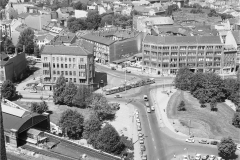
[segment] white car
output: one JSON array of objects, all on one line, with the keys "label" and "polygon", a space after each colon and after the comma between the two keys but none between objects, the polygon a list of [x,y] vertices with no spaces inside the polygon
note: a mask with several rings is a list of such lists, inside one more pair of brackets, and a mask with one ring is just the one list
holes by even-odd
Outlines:
[{"label": "white car", "polygon": [[186,142],[190,143],[194,143],[196,141],[192,138],[188,138],[187,140],[186,138]]},{"label": "white car", "polygon": [[141,126],[137,126],[137,130],[140,131],[142,130]]},{"label": "white car", "polygon": [[188,160],[188,158],[185,154],[183,157],[183,160]]},{"label": "white car", "polygon": [[139,139],[139,143],[142,144],[144,144],[144,141]]},{"label": "white car", "polygon": [[136,124],[138,125],[136,126],[140,126],[141,128],[141,123],[140,122]]},{"label": "white car", "polygon": [[136,120],[137,123],[140,123],[140,119],[138,117]]},{"label": "white car", "polygon": [[135,114],[138,115],[139,115],[139,111],[135,111]]},{"label": "white car", "polygon": [[137,114],[136,113],[136,118],[139,119],[139,115]]},{"label": "white car", "polygon": [[208,160],[214,160],[216,156],[214,155],[210,155]]},{"label": "white car", "polygon": [[143,137],[143,135],[140,131],[138,134],[139,137]]},{"label": "white car", "polygon": [[196,154],[195,159],[196,160],[201,160],[201,154]]},{"label": "white car", "polygon": [[237,145],[237,150],[240,150],[240,145]]},{"label": "white car", "polygon": [[151,110],[154,111],[155,111],[155,107],[153,106],[151,106]]},{"label": "white car", "polygon": [[147,112],[150,113],[151,113],[151,109],[148,107],[147,108]]}]

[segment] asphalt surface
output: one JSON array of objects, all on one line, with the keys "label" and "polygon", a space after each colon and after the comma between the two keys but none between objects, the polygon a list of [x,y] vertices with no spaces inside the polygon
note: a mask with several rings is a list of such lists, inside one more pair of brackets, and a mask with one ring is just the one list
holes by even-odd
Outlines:
[{"label": "asphalt surface", "polygon": [[19,157],[11,154],[7,153],[7,159],[10,160],[26,160],[24,159]]}]

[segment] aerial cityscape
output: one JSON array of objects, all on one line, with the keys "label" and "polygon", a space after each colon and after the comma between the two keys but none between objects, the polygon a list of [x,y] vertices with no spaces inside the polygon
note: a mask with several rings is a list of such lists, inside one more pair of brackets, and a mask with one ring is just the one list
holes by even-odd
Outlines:
[{"label": "aerial cityscape", "polygon": [[0,160],[240,160],[240,0],[61,0],[0,0]]}]

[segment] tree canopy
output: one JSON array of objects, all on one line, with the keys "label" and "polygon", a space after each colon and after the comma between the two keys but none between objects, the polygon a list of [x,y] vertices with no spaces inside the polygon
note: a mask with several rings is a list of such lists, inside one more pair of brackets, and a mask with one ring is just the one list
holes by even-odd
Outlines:
[{"label": "tree canopy", "polygon": [[219,155],[223,157],[224,158],[229,158],[235,154],[237,147],[237,146],[234,142],[231,137],[226,137],[228,138],[222,138],[220,143],[218,145],[218,149]]},{"label": "tree canopy", "polygon": [[48,106],[46,102],[44,101],[43,101],[39,103],[35,102],[31,103],[31,112],[35,112],[36,113],[41,114],[47,111],[48,110]]},{"label": "tree canopy", "polygon": [[54,93],[53,97],[55,105],[56,104],[63,104],[64,102],[64,92],[66,84],[65,78],[64,78],[62,74],[57,80],[55,86],[54,85],[54,90],[53,94]]},{"label": "tree canopy", "polygon": [[180,68],[177,73],[174,81],[175,85],[176,88],[186,91],[186,90],[190,90],[191,80],[193,76],[193,72],[190,71],[189,68],[185,67],[181,68]]},{"label": "tree canopy", "polygon": [[232,121],[232,125],[233,125],[238,128],[240,128],[240,113],[238,112],[234,113],[234,115]]},{"label": "tree canopy", "polygon": [[95,10],[91,11],[91,9],[88,13],[88,15],[86,19],[87,29],[92,29],[97,30],[99,28],[101,21],[101,17],[98,12],[99,11],[93,11]]},{"label": "tree canopy", "polygon": [[77,88],[73,82],[69,82],[65,87],[63,94],[63,98],[64,104],[68,105],[69,106],[73,105],[72,104],[73,98],[77,92]]},{"label": "tree canopy", "polygon": [[4,98],[9,99],[13,98],[16,94],[16,88],[13,83],[9,80],[7,80],[3,82],[2,86],[1,93]]},{"label": "tree canopy", "polygon": [[64,135],[66,135],[70,138],[75,139],[79,139],[82,135],[83,129],[84,117],[79,113],[75,110],[74,111],[69,109],[67,109],[67,110],[63,112],[61,116],[59,121],[59,125],[62,129]]},{"label": "tree canopy", "polygon": [[28,28],[26,29],[22,32],[21,32],[19,37],[18,40],[17,48],[21,51],[23,51],[23,47],[25,44],[25,52],[29,54],[33,54],[34,52],[34,31],[32,29]]},{"label": "tree canopy", "polygon": [[16,51],[13,50],[15,50],[15,46],[13,44],[11,39],[10,38],[6,38],[4,41],[4,51],[8,54],[12,54]]},{"label": "tree canopy", "polygon": [[68,21],[67,26],[70,31],[74,33],[80,30],[85,30],[87,29],[87,25],[86,24],[85,19],[80,18],[76,19],[75,17],[72,17],[68,19]]},{"label": "tree canopy", "polygon": [[0,9],[2,8],[6,8],[5,7],[8,3],[9,0],[1,0],[0,3]]},{"label": "tree canopy", "polygon": [[73,3],[71,5],[72,7],[77,10],[87,10],[87,5],[81,2],[82,1],[77,1],[79,2]]},{"label": "tree canopy", "polygon": [[102,123],[101,122],[96,115],[92,114],[89,118],[89,119],[84,122],[84,127],[83,138],[87,139],[91,136],[90,135],[101,130]]},{"label": "tree canopy", "polygon": [[90,88],[89,87],[84,85],[80,85],[77,89],[77,91],[75,95],[72,100],[72,104],[77,107],[84,108],[88,106],[89,104],[87,103],[89,103],[87,99],[89,99],[89,97],[91,97],[92,92]]}]

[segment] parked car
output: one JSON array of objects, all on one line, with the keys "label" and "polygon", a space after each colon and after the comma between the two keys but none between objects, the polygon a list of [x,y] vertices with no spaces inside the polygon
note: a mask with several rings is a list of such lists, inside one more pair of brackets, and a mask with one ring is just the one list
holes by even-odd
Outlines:
[{"label": "parked car", "polygon": [[111,67],[111,70],[116,70],[116,68],[115,67]]},{"label": "parked car", "polygon": [[155,111],[155,107],[153,106],[151,106],[151,110],[154,111]]},{"label": "parked car", "polygon": [[137,130],[140,131],[142,130],[141,126],[137,126]]},{"label": "parked car", "polygon": [[145,102],[145,106],[147,107],[151,107],[150,106],[148,102]]},{"label": "parked car", "polygon": [[138,118],[136,118],[136,122],[139,123],[140,123],[140,119]]},{"label": "parked car", "polygon": [[137,110],[135,110],[135,114],[138,115],[139,115],[139,111]]},{"label": "parked car", "polygon": [[37,90],[30,90],[30,93],[37,93]]},{"label": "parked car", "polygon": [[183,157],[183,160],[188,160],[188,158],[185,154]]},{"label": "parked car", "polygon": [[209,156],[210,155],[204,155],[206,156],[202,156],[202,160],[207,160]]},{"label": "parked car", "polygon": [[216,145],[220,142],[216,141],[211,141],[210,144],[212,145]]},{"label": "parked car", "polygon": [[137,117],[135,118],[139,118],[139,115],[138,114],[134,115]]},{"label": "parked car", "polygon": [[216,156],[214,155],[210,155],[208,160],[214,160]]},{"label": "parked car", "polygon": [[136,124],[138,125],[136,126],[140,126],[141,128],[141,123],[140,122]]},{"label": "parked car", "polygon": [[118,94],[113,97],[115,98],[122,98],[122,96]]},{"label": "parked car", "polygon": [[131,73],[131,71],[130,70],[126,70],[126,73]]},{"label": "parked car", "polygon": [[144,144],[144,140],[139,140],[140,145],[141,144]]},{"label": "parked car", "polygon": [[196,154],[195,159],[196,160],[201,160],[201,154]]},{"label": "parked car", "polygon": [[192,138],[188,138],[187,140],[186,138],[186,142],[190,143],[194,143],[196,141]]},{"label": "parked car", "polygon": [[143,137],[143,135],[140,131],[138,134],[139,137]]},{"label": "parked car", "polygon": [[148,99],[147,95],[144,95],[143,97],[144,101],[148,101]]},{"label": "parked car", "polygon": [[210,143],[206,140],[199,140],[199,143],[204,144],[208,144]]},{"label": "parked car", "polygon": [[141,158],[143,159],[141,160],[147,160],[147,155],[145,154],[143,154]]},{"label": "parked car", "polygon": [[145,145],[141,144],[141,148],[140,146],[141,150],[141,151],[145,151],[146,149]]},{"label": "parked car", "polygon": [[150,113],[151,113],[151,109],[148,107],[147,108],[147,112]]}]

